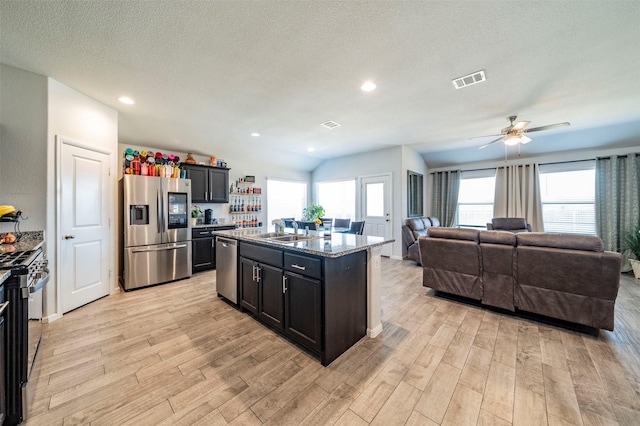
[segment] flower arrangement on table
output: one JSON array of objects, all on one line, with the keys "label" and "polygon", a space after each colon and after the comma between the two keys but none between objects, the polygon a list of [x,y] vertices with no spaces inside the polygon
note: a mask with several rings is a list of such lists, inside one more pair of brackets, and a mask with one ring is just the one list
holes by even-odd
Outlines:
[{"label": "flower arrangement on table", "polygon": [[192,208],[191,213],[191,217],[193,218],[197,218],[202,212],[202,210],[197,205],[193,205]]},{"label": "flower arrangement on table", "polygon": [[316,218],[312,220],[314,221],[313,222],[317,224],[315,225],[320,225],[318,226],[322,225],[322,223],[321,219],[317,218]]}]

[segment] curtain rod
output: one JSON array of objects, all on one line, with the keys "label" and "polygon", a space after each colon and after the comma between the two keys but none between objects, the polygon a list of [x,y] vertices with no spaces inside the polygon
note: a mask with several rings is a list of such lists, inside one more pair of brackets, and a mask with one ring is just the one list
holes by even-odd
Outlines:
[{"label": "curtain rod", "polygon": [[[599,157],[595,158],[579,160],[569,160],[565,161],[551,162],[539,163],[539,165],[564,164],[567,163],[576,163],[581,162],[594,161],[598,158],[605,159],[611,157]],[[494,167],[487,167],[475,169],[456,169],[464,172],[482,171],[487,170],[495,170],[501,168],[508,167],[506,166],[496,166]],[[442,173],[440,172],[432,172],[429,174]],[[627,156],[627,154],[619,156],[620,157]],[[526,164],[517,164],[520,165],[528,165]],[[455,170],[447,170],[450,171],[457,171]],[[635,155],[640,155],[640,154],[632,154]]]},{"label": "curtain rod", "polygon": [[[640,155],[640,153],[627,153],[629,154],[617,155],[618,158],[624,157],[628,157],[626,156],[632,155],[636,156]],[[610,156],[596,157],[596,159],[610,159],[612,158],[611,154]]]}]

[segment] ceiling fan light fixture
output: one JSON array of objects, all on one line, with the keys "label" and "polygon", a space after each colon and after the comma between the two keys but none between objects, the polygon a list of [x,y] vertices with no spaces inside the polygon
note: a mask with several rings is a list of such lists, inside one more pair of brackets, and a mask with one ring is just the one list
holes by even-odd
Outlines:
[{"label": "ceiling fan light fixture", "polygon": [[516,145],[521,142],[521,136],[517,135],[513,134],[515,135],[509,135],[504,138],[504,144],[507,145],[511,146]]}]

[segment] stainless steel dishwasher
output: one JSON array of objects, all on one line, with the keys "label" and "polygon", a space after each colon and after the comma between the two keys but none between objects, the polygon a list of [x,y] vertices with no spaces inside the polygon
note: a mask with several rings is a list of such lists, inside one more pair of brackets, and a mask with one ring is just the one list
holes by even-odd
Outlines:
[{"label": "stainless steel dishwasher", "polygon": [[236,240],[226,238],[218,236],[216,239],[216,285],[218,295],[223,297],[236,304],[238,303],[237,270],[237,250],[238,246]]}]

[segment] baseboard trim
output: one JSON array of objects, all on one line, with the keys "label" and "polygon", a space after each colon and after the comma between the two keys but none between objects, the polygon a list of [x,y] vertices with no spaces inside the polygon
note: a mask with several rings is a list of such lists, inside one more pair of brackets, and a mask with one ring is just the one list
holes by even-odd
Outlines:
[{"label": "baseboard trim", "polygon": [[56,314],[50,315],[42,319],[43,324],[51,323],[52,322],[61,318],[63,316],[57,313]]},{"label": "baseboard trim", "polygon": [[404,260],[404,257],[402,256],[393,255],[389,257],[391,258],[389,259],[398,260]]},{"label": "baseboard trim", "polygon": [[382,331],[383,329],[382,324],[379,324],[379,325],[372,329],[367,328],[367,334],[370,338],[374,338],[378,336]]}]

